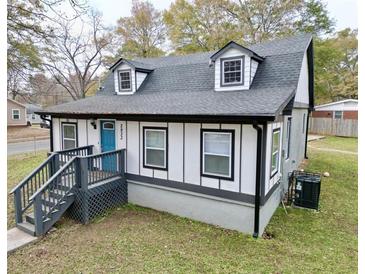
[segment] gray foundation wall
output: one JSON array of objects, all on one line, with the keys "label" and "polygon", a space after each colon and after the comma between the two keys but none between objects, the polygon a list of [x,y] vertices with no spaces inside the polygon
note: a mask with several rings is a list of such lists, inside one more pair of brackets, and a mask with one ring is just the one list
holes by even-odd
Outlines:
[{"label": "gray foundation wall", "polygon": [[138,205],[146,207],[199,221],[229,229],[235,230],[246,233],[252,234],[254,225],[254,209],[253,205],[201,194],[159,186],[128,180],[128,202]]}]

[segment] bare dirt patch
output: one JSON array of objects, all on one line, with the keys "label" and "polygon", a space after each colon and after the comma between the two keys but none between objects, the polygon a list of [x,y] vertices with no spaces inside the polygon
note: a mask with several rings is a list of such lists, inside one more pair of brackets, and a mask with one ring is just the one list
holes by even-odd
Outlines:
[{"label": "bare dirt patch", "polygon": [[8,143],[27,141],[37,139],[37,140],[44,139],[48,139],[49,137],[49,129],[43,129],[39,127],[8,127],[7,130],[7,139]]}]

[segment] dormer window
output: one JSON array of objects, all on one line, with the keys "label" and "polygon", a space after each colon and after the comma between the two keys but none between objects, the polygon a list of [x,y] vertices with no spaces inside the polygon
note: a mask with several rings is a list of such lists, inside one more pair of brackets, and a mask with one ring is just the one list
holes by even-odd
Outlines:
[{"label": "dormer window", "polygon": [[122,70],[120,71],[119,72],[119,87],[120,91],[130,91],[131,89],[131,70]]},{"label": "dormer window", "polygon": [[240,57],[238,58],[222,58],[221,61],[222,80],[221,83],[222,86],[241,85],[242,85],[243,81],[243,63],[244,57]]}]

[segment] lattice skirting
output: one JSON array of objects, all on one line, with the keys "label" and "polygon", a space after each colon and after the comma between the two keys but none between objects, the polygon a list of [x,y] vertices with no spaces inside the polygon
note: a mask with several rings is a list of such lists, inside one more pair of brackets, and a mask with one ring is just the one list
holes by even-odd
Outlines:
[{"label": "lattice skirting", "polygon": [[85,191],[81,189],[77,189],[75,192],[76,197],[74,202],[71,206],[67,211],[66,215],[71,218],[79,221],[84,224],[89,222],[93,218],[103,213],[108,209],[124,204],[128,202],[127,183],[124,179],[119,178],[112,181],[102,184],[98,184],[89,188],[89,189]]}]

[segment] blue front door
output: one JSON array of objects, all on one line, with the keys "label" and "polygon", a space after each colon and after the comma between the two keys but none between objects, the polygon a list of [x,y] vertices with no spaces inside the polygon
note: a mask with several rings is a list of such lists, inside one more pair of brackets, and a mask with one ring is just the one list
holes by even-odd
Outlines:
[{"label": "blue front door", "polygon": [[[104,152],[112,151],[116,149],[115,142],[115,125],[114,121],[101,121],[101,151]],[[117,160],[116,156],[105,155],[102,159],[102,167],[103,171],[115,171],[117,167]]]}]

